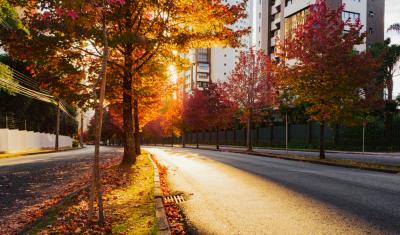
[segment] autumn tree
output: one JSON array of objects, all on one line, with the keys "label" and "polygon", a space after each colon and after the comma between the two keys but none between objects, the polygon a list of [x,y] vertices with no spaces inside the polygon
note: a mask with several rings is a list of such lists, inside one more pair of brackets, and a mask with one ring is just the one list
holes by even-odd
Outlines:
[{"label": "autumn tree", "polygon": [[[139,110],[139,98],[133,90],[136,84],[140,83],[141,72],[144,66],[162,51],[167,50],[183,50],[195,47],[206,47],[218,43],[222,45],[238,46],[240,36],[248,32],[248,29],[235,31],[229,26],[245,16],[245,4],[230,5],[219,1],[202,0],[198,1],[174,0],[153,1],[143,0],[109,0],[113,2],[120,2],[119,7],[109,8],[107,24],[110,49],[109,65],[111,70],[118,71],[113,79],[118,79],[122,88],[122,95],[124,128],[124,153],[123,162],[129,164],[134,163],[136,158],[134,126],[140,126],[139,111],[132,114],[132,110]],[[24,4],[27,21],[34,22],[40,33],[31,40],[37,44],[29,44],[28,54],[53,52],[50,55],[56,55],[60,60],[47,60],[52,64],[56,64],[59,68],[53,70],[64,72],[62,63],[57,63],[63,58],[70,65],[75,65],[82,55],[86,56],[90,55],[101,58],[98,48],[103,48],[103,43],[99,36],[102,32],[99,24],[93,24],[100,13],[92,10],[98,6],[98,1],[72,1],[34,0]],[[69,19],[61,21],[59,15],[68,15]],[[27,48],[25,44],[13,48]],[[52,81],[62,81],[65,79],[52,79]],[[94,15],[88,15],[87,12],[94,12]],[[66,94],[80,93],[75,91]],[[68,67],[76,70],[76,66]],[[48,47],[52,50],[42,50]],[[41,36],[47,40],[40,40]]]},{"label": "autumn tree", "polygon": [[261,50],[256,50],[251,48],[247,51],[242,51],[240,55],[239,60],[225,85],[228,93],[232,102],[234,102],[243,113],[241,120],[247,124],[246,144],[248,151],[252,151],[252,145],[251,130],[254,117],[261,112],[263,108],[274,105],[275,101],[276,90],[273,81],[274,77],[271,68],[271,62],[268,55]]},{"label": "autumn tree", "polygon": [[178,136],[178,137],[182,135],[182,124],[183,126],[182,118],[182,99],[179,99],[176,93],[172,93],[172,95],[168,97],[165,98],[164,102],[164,106],[161,111],[162,120],[161,124],[163,131],[163,135],[166,136],[171,136],[173,143],[174,139],[173,141],[174,136]]},{"label": "autumn tree", "polygon": [[[161,51],[159,55],[154,57],[146,63],[136,75],[135,79],[136,81],[132,88],[132,93],[138,101],[138,104],[133,109],[134,116],[136,120],[133,127],[134,131],[134,138],[136,155],[141,153],[140,145],[140,133],[143,126],[159,114],[159,110],[162,105],[162,98],[171,93],[172,86],[169,79],[167,71],[168,71],[167,66],[170,62],[168,56],[161,56]],[[120,79],[109,80],[108,86],[109,92],[107,96],[108,100],[119,114],[119,118],[123,126],[123,87]],[[121,70],[113,69],[108,72],[110,77],[118,77]],[[162,52],[166,53],[168,52],[164,51]]]},{"label": "autumn tree", "polygon": [[154,119],[149,121],[144,125],[143,130],[143,135],[144,139],[145,139],[151,143],[157,144],[158,142],[162,141],[162,138],[165,137],[162,124],[164,121],[162,116],[158,116],[158,117]]},{"label": "autumn tree", "polygon": [[182,113],[183,123],[186,129],[192,132],[196,132],[196,147],[199,148],[199,144],[198,135],[199,131],[207,129],[211,126],[210,124],[208,108],[208,99],[204,93],[204,92],[198,89],[194,89],[191,93],[185,95],[184,103],[183,104]]},{"label": "autumn tree", "polygon": [[[119,140],[123,139],[122,138],[122,124],[118,119],[117,120],[115,115],[114,110],[109,107],[104,109],[103,115],[102,134],[101,139],[103,143],[107,144],[108,142],[109,141],[118,139]],[[88,129],[87,135],[88,134],[87,138],[89,138],[92,142],[95,138],[95,130],[97,122],[96,117],[97,116],[94,116],[90,119]]]},{"label": "autumn tree", "polygon": [[217,135],[216,136],[216,148],[219,149],[219,130],[227,128],[231,125],[234,115],[236,108],[235,104],[230,100],[226,87],[223,83],[210,83],[202,92],[204,97],[206,98],[206,114],[207,118],[205,119],[208,123],[208,126],[216,131]]},{"label": "autumn tree", "polygon": [[[244,15],[244,5],[239,4],[234,6],[225,5],[219,1],[209,1],[203,0],[199,1],[167,0],[159,2],[140,0],[134,1],[128,0],[114,15],[112,20],[114,24],[113,39],[113,55],[110,64],[113,68],[121,71],[120,76],[123,88],[123,105],[125,140],[125,147],[124,162],[134,162],[137,153],[132,142],[135,137],[131,131],[133,122],[136,127],[140,126],[138,117],[139,113],[134,111],[132,116],[132,110],[138,110],[139,98],[131,89],[139,82],[139,75],[143,67],[161,51],[167,48],[177,50],[216,43],[238,45],[238,36],[242,35],[245,31],[235,32],[225,25],[231,25]],[[136,140],[136,148],[138,148],[138,140]]]},{"label": "autumn tree", "polygon": [[293,31],[292,36],[287,38],[280,49],[280,62],[276,72],[282,90],[287,90],[296,95],[296,102],[310,104],[305,108],[312,120],[320,122],[320,158],[325,158],[324,143],[324,129],[326,124],[342,121],[351,122],[360,112],[364,112],[369,108],[366,104],[367,99],[373,96],[375,88],[377,64],[368,52],[359,52],[354,50],[356,46],[364,43],[365,33],[361,33],[362,26],[359,20],[354,22],[342,20],[343,6],[333,10],[328,9],[326,2],[321,0],[310,6],[304,25],[299,26]]}]

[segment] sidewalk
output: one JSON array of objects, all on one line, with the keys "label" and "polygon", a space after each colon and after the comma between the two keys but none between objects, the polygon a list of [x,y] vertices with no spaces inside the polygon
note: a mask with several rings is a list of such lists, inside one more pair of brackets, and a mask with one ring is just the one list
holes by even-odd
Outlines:
[{"label": "sidewalk", "polygon": [[[269,157],[290,160],[307,162],[319,164],[337,166],[362,169],[374,171],[393,173],[400,173],[400,153],[362,153],[356,152],[326,151],[326,159],[319,159],[319,152],[315,151],[297,150],[287,150],[263,148],[254,148],[252,152],[247,152],[245,146],[227,146],[221,145],[219,151],[237,153],[254,155],[264,157]],[[215,145],[199,145],[199,149],[212,150],[216,151]],[[186,148],[196,148],[196,144],[185,144]],[[180,145],[174,145],[174,147],[183,147]],[[171,147],[171,145],[163,145],[166,147]]]},{"label": "sidewalk", "polygon": [[51,149],[34,149],[26,151],[22,151],[9,153],[0,153],[0,159],[17,157],[31,155],[39,154],[52,153],[66,151],[78,149],[81,149],[81,147],[74,147],[76,148],[70,147],[65,147],[63,148],[59,148],[59,150]]}]

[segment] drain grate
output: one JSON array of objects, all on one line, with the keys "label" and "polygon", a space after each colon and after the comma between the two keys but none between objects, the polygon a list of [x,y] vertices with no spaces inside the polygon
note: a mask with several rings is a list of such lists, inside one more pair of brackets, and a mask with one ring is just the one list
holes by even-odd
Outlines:
[{"label": "drain grate", "polygon": [[177,203],[181,203],[185,201],[184,196],[183,198],[183,194],[177,194],[179,195],[167,196],[163,198],[165,204],[166,203],[174,202]]}]

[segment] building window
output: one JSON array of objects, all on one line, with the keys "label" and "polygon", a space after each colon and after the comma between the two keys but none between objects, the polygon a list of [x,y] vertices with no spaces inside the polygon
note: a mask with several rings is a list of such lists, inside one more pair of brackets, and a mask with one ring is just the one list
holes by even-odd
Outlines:
[{"label": "building window", "polygon": [[208,50],[205,48],[199,48],[198,51],[198,58],[197,58],[199,62],[208,62]]},{"label": "building window", "polygon": [[204,80],[208,80],[208,74],[206,73],[197,73],[198,75],[198,79]]},{"label": "building window", "polygon": [[359,18],[360,20],[360,14],[358,13],[351,12],[347,11],[343,11],[342,13],[342,17],[343,21],[347,21],[350,20],[352,22],[356,22]]},{"label": "building window", "polygon": [[286,18],[285,19],[285,34],[287,38],[290,38],[293,30],[298,26],[304,24],[307,16],[309,12],[309,9],[307,8],[297,13]]},{"label": "building window", "polygon": [[203,88],[207,87],[208,86],[208,82],[197,82],[197,86]]},{"label": "building window", "polygon": [[287,6],[292,4],[292,0],[286,0],[285,3],[285,7],[287,7]]}]

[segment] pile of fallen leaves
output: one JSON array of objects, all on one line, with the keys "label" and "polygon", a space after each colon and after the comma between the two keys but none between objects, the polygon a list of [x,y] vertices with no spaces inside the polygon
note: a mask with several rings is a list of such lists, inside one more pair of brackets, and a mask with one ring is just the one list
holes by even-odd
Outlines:
[{"label": "pile of fallen leaves", "polygon": [[[51,192],[41,192],[37,199],[38,201],[4,217],[0,222],[0,234],[15,234],[22,230],[26,225],[30,224],[39,218],[43,216],[45,211],[59,203],[62,199],[69,195],[78,189],[83,187],[88,184],[91,176],[91,171],[84,172],[78,177],[72,179],[68,182],[62,185],[54,185]],[[115,157],[107,160],[101,163],[101,167],[103,170],[109,168],[114,165],[118,164],[120,161],[120,157]]]},{"label": "pile of fallen leaves", "polygon": [[[107,202],[113,199],[103,196],[104,202],[105,221],[103,226],[99,226],[97,223],[97,205],[95,202],[95,213],[92,221],[88,221],[88,202],[89,194],[88,190],[83,190],[77,197],[75,201],[78,202],[60,211],[56,217],[56,222],[37,232],[37,234],[110,234],[112,231],[112,224],[116,218],[111,216],[113,214],[107,205]],[[114,189],[126,187],[130,184],[131,178],[127,176],[132,173],[132,169],[123,167],[112,167],[103,171],[102,177],[103,195],[106,195]]]},{"label": "pile of fallen leaves", "polygon": [[[186,234],[184,225],[184,221],[185,221],[181,211],[178,205],[174,202],[164,202],[164,205],[168,221],[171,229],[171,233],[174,234]],[[170,194],[168,187],[167,180],[167,174],[168,172],[166,167],[162,165],[152,156],[153,161],[155,162],[159,171],[160,184],[162,192],[164,196],[169,196]]]}]

